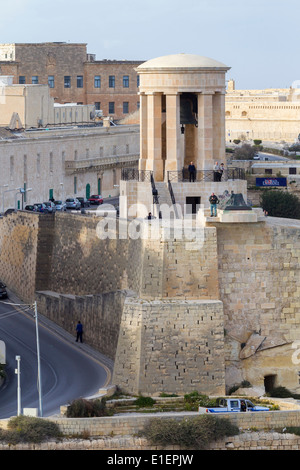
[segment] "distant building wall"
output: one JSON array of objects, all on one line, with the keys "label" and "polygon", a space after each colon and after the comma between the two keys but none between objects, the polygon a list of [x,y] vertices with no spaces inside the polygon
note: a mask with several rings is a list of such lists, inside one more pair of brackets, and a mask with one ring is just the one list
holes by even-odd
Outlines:
[{"label": "distant building wall", "polygon": [[138,77],[135,68],[144,61],[110,60],[96,60],[94,54],[87,54],[87,44],[55,43],[11,44],[0,44],[0,73],[14,75],[14,84],[22,82],[30,85],[34,79],[40,84],[49,84],[51,97],[58,103],[94,104],[102,110],[106,116],[110,115],[115,119],[120,119],[137,110],[139,106],[138,87]]}]

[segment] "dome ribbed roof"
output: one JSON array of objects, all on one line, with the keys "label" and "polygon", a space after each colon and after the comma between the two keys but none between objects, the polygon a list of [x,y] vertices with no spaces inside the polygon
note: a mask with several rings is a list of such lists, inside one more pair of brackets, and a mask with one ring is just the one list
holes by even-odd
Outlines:
[{"label": "dome ribbed roof", "polygon": [[181,53],[179,54],[169,55],[151,59],[138,66],[137,70],[148,69],[188,69],[200,69],[198,68],[211,69],[220,68],[225,69],[229,69],[229,67],[222,63],[210,58],[197,55]]}]

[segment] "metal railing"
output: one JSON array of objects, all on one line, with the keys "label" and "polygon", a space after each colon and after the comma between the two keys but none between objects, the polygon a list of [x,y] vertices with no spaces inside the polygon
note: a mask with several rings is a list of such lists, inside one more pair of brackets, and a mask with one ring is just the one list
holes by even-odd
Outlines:
[{"label": "metal railing", "polygon": [[123,168],[122,171],[121,175],[121,179],[124,181],[131,181],[148,182],[152,183],[151,182],[152,171],[148,170],[140,170],[136,168]]},{"label": "metal railing", "polygon": [[216,182],[232,180],[246,180],[245,170],[241,168],[234,168],[226,169],[223,171],[221,176],[213,170],[197,170],[194,174],[194,178],[190,174],[187,168],[183,168],[182,171],[168,171],[168,181],[175,182],[187,182],[191,181],[200,182]]}]

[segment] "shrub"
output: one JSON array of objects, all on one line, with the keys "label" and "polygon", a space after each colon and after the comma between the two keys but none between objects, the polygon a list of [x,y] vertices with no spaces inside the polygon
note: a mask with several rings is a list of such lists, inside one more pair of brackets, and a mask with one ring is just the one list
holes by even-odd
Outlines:
[{"label": "shrub", "polygon": [[13,444],[22,443],[20,442],[39,443],[51,439],[61,437],[61,433],[57,424],[46,419],[24,416],[18,416],[11,419],[8,423],[8,430],[0,430],[0,440]]},{"label": "shrub", "polygon": [[254,145],[259,146],[262,142],[262,140],[256,139],[254,140],[253,141]]},{"label": "shrub", "polygon": [[194,391],[190,393],[185,395],[184,394],[184,399],[187,404],[197,406],[197,409],[199,406],[204,407],[212,407],[216,406],[217,400],[215,399],[210,399],[208,396],[200,394],[199,393],[198,391]]},{"label": "shrub", "polygon": [[72,402],[68,407],[66,413],[67,417],[77,418],[94,417],[98,417],[107,416],[111,413],[107,409],[105,400],[99,400],[101,399],[93,400],[89,400],[81,398],[82,399],[77,399]]},{"label": "shrub", "polygon": [[234,139],[233,142],[237,145],[242,141],[239,139]]},{"label": "shrub", "polygon": [[209,415],[199,415],[199,417],[180,420],[165,418],[167,419],[153,419],[148,422],[141,433],[151,444],[164,446],[171,445],[176,445],[187,448],[191,448],[197,450],[206,448],[210,442],[218,440],[228,436],[238,435],[239,431],[238,428],[226,419]]},{"label": "shrub", "polygon": [[296,195],[287,192],[272,190],[270,191],[268,190],[263,192],[261,196],[261,205],[264,210],[267,211],[269,216],[296,219],[300,219],[300,201]]},{"label": "shrub", "polygon": [[140,396],[139,398],[135,400],[134,405],[135,405],[140,408],[147,407],[151,407],[155,404],[155,400],[150,397],[148,397]]},{"label": "shrub", "polygon": [[300,397],[300,395],[294,393],[282,386],[280,386],[273,388],[269,393],[268,391],[267,396],[275,398],[290,398],[299,399]]}]

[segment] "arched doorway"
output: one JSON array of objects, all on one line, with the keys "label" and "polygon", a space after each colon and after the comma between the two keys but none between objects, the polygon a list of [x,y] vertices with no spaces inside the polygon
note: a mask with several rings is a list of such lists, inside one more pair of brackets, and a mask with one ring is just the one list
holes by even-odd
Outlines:
[{"label": "arched doorway", "polygon": [[266,393],[270,392],[275,388],[276,384],[276,380],[277,376],[275,375],[268,375],[264,377],[264,383],[265,391]]},{"label": "arched doorway", "polygon": [[86,198],[89,199],[90,197],[90,186],[89,182],[86,186]]}]

